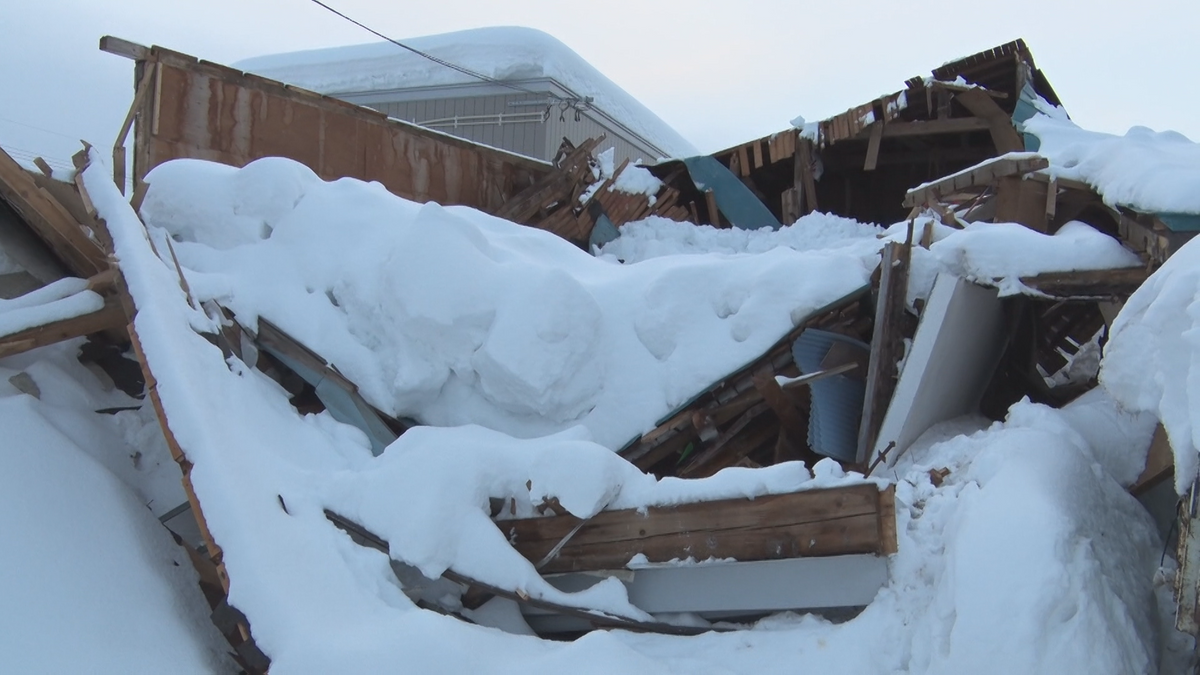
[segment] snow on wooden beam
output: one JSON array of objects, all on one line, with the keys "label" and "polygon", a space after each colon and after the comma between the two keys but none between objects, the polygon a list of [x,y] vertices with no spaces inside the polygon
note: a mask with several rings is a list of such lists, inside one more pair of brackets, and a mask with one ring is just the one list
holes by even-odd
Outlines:
[{"label": "snow on wooden beam", "polygon": [[881,491],[872,483],[745,499],[731,499],[652,508],[604,511],[586,520],[567,515],[496,522],[521,555],[538,564],[562,543],[557,553],[539,568],[545,573],[623,569],[635,555],[643,555],[651,562],[714,558],[747,561],[860,554],[884,555],[896,552],[894,487]]}]

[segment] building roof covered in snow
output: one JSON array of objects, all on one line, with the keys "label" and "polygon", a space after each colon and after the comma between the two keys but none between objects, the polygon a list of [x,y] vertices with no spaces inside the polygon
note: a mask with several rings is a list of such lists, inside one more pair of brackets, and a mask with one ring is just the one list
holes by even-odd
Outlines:
[{"label": "building roof covered in snow", "polygon": [[[525,87],[548,80],[566,92],[566,97],[592,98],[591,108],[607,117],[652,146],[664,156],[681,157],[697,154],[696,148],[648,108],[556,38],[536,29],[520,27],[489,27],[401,40],[405,45],[488,78]],[[385,42],[293,52],[252,58],[233,64],[241,69],[340,98],[371,92],[393,92],[403,90],[445,91],[486,82]]]}]

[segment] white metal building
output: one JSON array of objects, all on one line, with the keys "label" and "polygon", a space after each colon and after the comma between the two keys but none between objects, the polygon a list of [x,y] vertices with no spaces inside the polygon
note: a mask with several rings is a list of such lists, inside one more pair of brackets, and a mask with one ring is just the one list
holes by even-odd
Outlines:
[{"label": "white metal building", "polygon": [[[696,149],[661,119],[556,38],[535,29],[511,27],[485,28],[403,40],[404,44],[503,83],[479,79],[437,63],[388,42],[289,53],[253,58],[234,65],[243,70],[380,110],[390,116],[485,144],[540,159],[552,158],[564,137],[575,143],[603,133],[607,139],[600,149],[615,148],[615,161],[697,155]],[[574,107],[563,101],[588,101]]]}]

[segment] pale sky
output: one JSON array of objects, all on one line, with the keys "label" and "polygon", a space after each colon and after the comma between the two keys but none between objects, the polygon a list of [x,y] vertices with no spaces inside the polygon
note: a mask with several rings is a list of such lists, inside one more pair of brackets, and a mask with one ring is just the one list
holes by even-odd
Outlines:
[{"label": "pale sky", "polygon": [[[1134,125],[1179,132],[1200,140],[1200,112],[1197,72],[1200,68],[1200,3],[1196,0],[1048,0],[981,4],[952,0],[859,0],[852,2],[761,0],[691,1],[613,0],[574,3],[565,0],[400,2],[380,0],[326,0],[330,5],[397,39],[493,25],[519,25],[540,29],[560,39],[707,153],[786,128],[792,118],[820,119],[903,87],[904,80],[962,56],[1023,37],[1075,121],[1086,128],[1122,134]],[[109,149],[132,98],[132,62],[97,50],[98,37],[107,33],[147,45],[156,44],[222,64],[268,53],[377,41],[374,37],[306,0],[0,0],[0,145],[65,163],[83,139]]]}]

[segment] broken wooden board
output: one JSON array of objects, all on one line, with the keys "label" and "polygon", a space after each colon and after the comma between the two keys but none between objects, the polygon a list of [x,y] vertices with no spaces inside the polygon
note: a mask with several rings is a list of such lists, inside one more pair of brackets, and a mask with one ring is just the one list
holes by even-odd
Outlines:
[{"label": "broken wooden board", "polygon": [[907,307],[908,276],[911,263],[911,246],[894,243],[886,244],[881,254],[880,278],[866,379],[866,387],[858,439],[858,464],[865,464],[871,459],[870,451],[876,443],[886,410],[893,398],[898,376],[897,365],[904,352],[903,343],[903,322]]},{"label": "broken wooden board", "polygon": [[[792,346],[799,335],[809,327],[827,328],[836,326],[852,334],[862,329],[860,305],[870,286],[865,286],[812,312],[759,357],[717,381],[658,422],[655,428],[632,440],[619,451],[620,455],[644,471],[650,471],[669,457],[685,453],[688,445],[692,443],[698,453],[721,438],[715,427],[710,434],[706,434],[707,419],[721,425],[733,424],[763,398],[754,385],[754,374],[766,368],[778,375],[797,376],[800,372],[795,368]],[[702,473],[691,477],[701,477],[724,467],[724,463],[714,462]],[[677,473],[681,467],[675,466],[669,473]]]},{"label": "broken wooden board", "polygon": [[540,562],[571,533],[575,532],[540,569],[544,573],[624,569],[632,557],[643,554],[649,562],[714,558],[747,561],[860,554],[887,555],[896,551],[894,487],[881,491],[872,483],[837,488],[819,489],[747,499],[737,499],[601,512],[586,521],[570,515],[501,521],[496,524],[518,551],[532,562]]},{"label": "broken wooden board", "polygon": [[93,276],[109,267],[107,256],[97,241],[92,239],[70,212],[47,191],[38,186],[33,177],[5,152],[0,149],[0,198],[9,204],[75,275],[85,278]]}]

